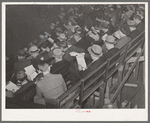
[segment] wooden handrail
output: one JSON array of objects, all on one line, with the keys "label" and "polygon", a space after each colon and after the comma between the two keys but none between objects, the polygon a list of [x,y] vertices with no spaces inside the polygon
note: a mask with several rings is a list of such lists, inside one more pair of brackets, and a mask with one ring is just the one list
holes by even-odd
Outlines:
[{"label": "wooden handrail", "polygon": [[86,76],[86,77],[81,80],[80,80],[72,87],[59,97],[57,98],[61,101],[71,93],[77,89],[81,84],[81,81],[85,81],[93,75],[104,66],[107,62],[108,61],[105,62],[96,69],[91,73]]},{"label": "wooden handrail", "polygon": [[118,95],[123,86],[126,82],[129,77],[134,69],[141,55],[143,54],[144,50],[144,48],[139,55],[138,54],[137,60],[136,60],[131,68],[124,78],[123,80],[117,89],[114,95],[111,100],[111,102],[112,104]]},{"label": "wooden handrail", "polygon": [[[80,81],[79,81],[72,87],[59,97],[56,99],[60,102],[59,103],[65,99],[69,95],[74,92],[76,92],[74,96],[73,94],[73,97],[65,102],[65,104],[69,104],[69,102],[76,98],[80,95],[80,89],[82,81],[86,82],[84,81],[86,81],[92,76],[100,70],[103,66],[107,64],[108,61],[106,61],[96,69],[83,78],[82,77]],[[145,33],[145,31],[142,32],[142,33],[131,41],[126,44],[123,48],[118,51],[119,52],[115,54],[108,59],[110,60],[114,58],[119,54],[122,52],[123,52],[125,56],[125,52],[126,53],[132,50],[132,46],[130,46],[130,48],[127,47],[132,44],[132,43],[138,39],[139,38],[141,39],[138,40],[137,44],[138,46],[138,42],[143,41],[145,40],[143,40],[145,37],[140,38]],[[101,77],[97,76],[96,75],[95,79],[92,79],[90,80],[86,83],[84,83],[83,90],[83,91],[87,92],[86,88],[87,89],[91,84],[93,84],[92,88],[92,92],[88,93],[84,94],[86,95],[83,94],[83,100],[81,100],[81,102],[87,98],[90,94],[91,93],[97,88],[96,85],[98,84],[94,85],[94,82],[98,83],[95,81],[99,78]],[[117,90],[115,97],[114,97],[110,100],[113,102],[120,90],[119,89],[121,88],[122,84],[120,84]],[[128,78],[127,75],[129,76],[131,72],[131,70],[130,70],[123,80],[122,82],[125,82],[127,79]],[[78,105],[78,101],[77,100],[76,105],[72,106],[75,107]],[[113,64],[110,66],[108,67],[112,67],[117,61],[115,61],[114,64]],[[134,68],[137,62],[137,59],[135,63],[134,64]],[[124,57],[126,61],[126,59],[128,57]],[[100,84],[99,82],[98,87]],[[129,48],[131,50],[128,50]],[[105,72],[107,70],[106,68]],[[105,74],[104,72],[103,75]],[[142,51],[143,53],[143,50]],[[102,75],[101,76],[102,78]]]},{"label": "wooden handrail", "polygon": [[[69,94],[73,92],[78,88],[78,90],[81,85],[81,80],[80,80],[76,83],[78,84],[76,84],[72,87],[59,97],[58,96],[59,101],[61,101],[66,98]],[[145,33],[145,31],[142,32],[142,33],[131,41],[126,44],[123,48],[118,51],[118,53],[117,53],[108,59],[113,59],[115,57],[123,51],[124,51],[125,54],[125,51],[123,50],[127,49],[129,48],[127,48],[129,44],[133,44],[131,43],[133,42]],[[99,70],[100,70],[105,63],[104,63],[101,65],[96,69],[92,72],[88,74],[88,75],[83,78],[82,77],[82,81],[85,81],[93,75]]]}]

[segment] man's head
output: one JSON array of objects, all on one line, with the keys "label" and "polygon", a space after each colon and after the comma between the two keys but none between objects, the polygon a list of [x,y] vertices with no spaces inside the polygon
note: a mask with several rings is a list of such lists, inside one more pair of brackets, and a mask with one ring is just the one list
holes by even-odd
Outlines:
[{"label": "man's head", "polygon": [[27,76],[24,71],[19,71],[16,73],[16,77],[18,81],[22,82],[27,79]]},{"label": "man's head", "polygon": [[136,29],[136,25],[135,21],[129,20],[128,19],[127,23],[129,27],[131,32],[135,30]]},{"label": "man's head", "polygon": [[65,41],[67,38],[65,34],[63,33],[59,34],[58,33],[58,37],[61,41]]},{"label": "man's head", "polygon": [[60,41],[62,42],[58,42],[57,44],[64,52],[68,47],[68,46],[66,42],[64,41]]},{"label": "man's head", "polygon": [[133,20],[134,18],[135,23],[138,24],[141,22],[141,16],[137,15],[134,15]]},{"label": "man's head", "polygon": [[25,51],[23,50],[19,50],[17,56],[18,54],[18,60],[25,59],[26,55],[27,55]]},{"label": "man's head", "polygon": [[99,58],[103,55],[102,50],[102,48],[98,45],[95,44],[93,45],[88,48],[89,55],[90,54],[92,59],[95,60],[97,60]]},{"label": "man's head", "polygon": [[64,54],[64,53],[61,49],[57,48],[53,50],[53,56],[55,59],[56,60],[62,60],[62,58]]},{"label": "man's head", "polygon": [[114,33],[115,36],[119,39],[130,34],[130,29],[128,25],[124,23],[124,25],[123,23],[119,30]]},{"label": "man's head", "polygon": [[38,66],[39,70],[43,71],[41,72],[45,72],[49,71],[49,64],[45,61],[41,61],[43,60],[39,61]]},{"label": "man's head", "polygon": [[106,37],[105,44],[108,50],[112,49],[113,47],[114,49],[114,46],[116,42],[115,43],[115,38],[113,36],[109,35]]},{"label": "man's head", "polygon": [[39,35],[40,38],[42,39],[46,38],[45,35],[45,33],[44,32],[40,32]]},{"label": "man's head", "polygon": [[34,58],[36,58],[39,54],[40,49],[38,49],[38,47],[34,45],[35,46],[31,46],[29,49],[29,54]]},{"label": "man's head", "polygon": [[56,29],[55,28],[55,23],[51,23],[50,28],[52,30]]},{"label": "man's head", "polygon": [[41,49],[43,51],[51,52],[50,51],[50,49],[47,43],[45,41],[43,44],[42,42]]}]

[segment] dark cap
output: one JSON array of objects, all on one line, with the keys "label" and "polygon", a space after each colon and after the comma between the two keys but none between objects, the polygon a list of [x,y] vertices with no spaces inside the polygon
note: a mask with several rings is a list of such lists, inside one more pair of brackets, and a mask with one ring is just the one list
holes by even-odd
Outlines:
[{"label": "dark cap", "polygon": [[134,15],[134,17],[133,18],[141,20],[141,16],[139,15]]},{"label": "dark cap", "polygon": [[120,27],[120,30],[123,34],[128,35],[130,34],[130,30],[129,26],[125,23],[121,25],[123,26]]},{"label": "dark cap", "polygon": [[26,50],[19,50],[17,55],[20,56],[24,56],[25,57],[27,55],[25,51]]}]

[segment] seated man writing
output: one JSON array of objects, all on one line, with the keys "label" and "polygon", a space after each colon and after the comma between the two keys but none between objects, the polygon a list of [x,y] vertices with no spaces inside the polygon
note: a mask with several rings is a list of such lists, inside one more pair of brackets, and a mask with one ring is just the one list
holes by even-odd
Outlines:
[{"label": "seated man writing", "polygon": [[49,71],[49,65],[44,61],[42,61],[38,63],[39,70],[41,70],[42,71],[44,76],[41,80],[37,82],[36,87],[36,95],[34,99],[34,102],[37,103],[45,105],[46,103],[45,104],[45,99],[49,98],[51,99],[55,99],[57,98],[64,93],[67,89],[65,82],[62,76],[63,75],[57,74],[51,74]]}]

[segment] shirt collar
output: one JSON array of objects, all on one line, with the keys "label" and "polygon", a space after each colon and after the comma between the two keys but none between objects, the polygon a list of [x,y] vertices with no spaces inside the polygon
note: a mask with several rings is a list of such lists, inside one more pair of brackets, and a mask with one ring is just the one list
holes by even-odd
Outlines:
[{"label": "shirt collar", "polygon": [[49,71],[45,71],[47,72],[43,72],[43,75],[45,75],[49,73]]}]

